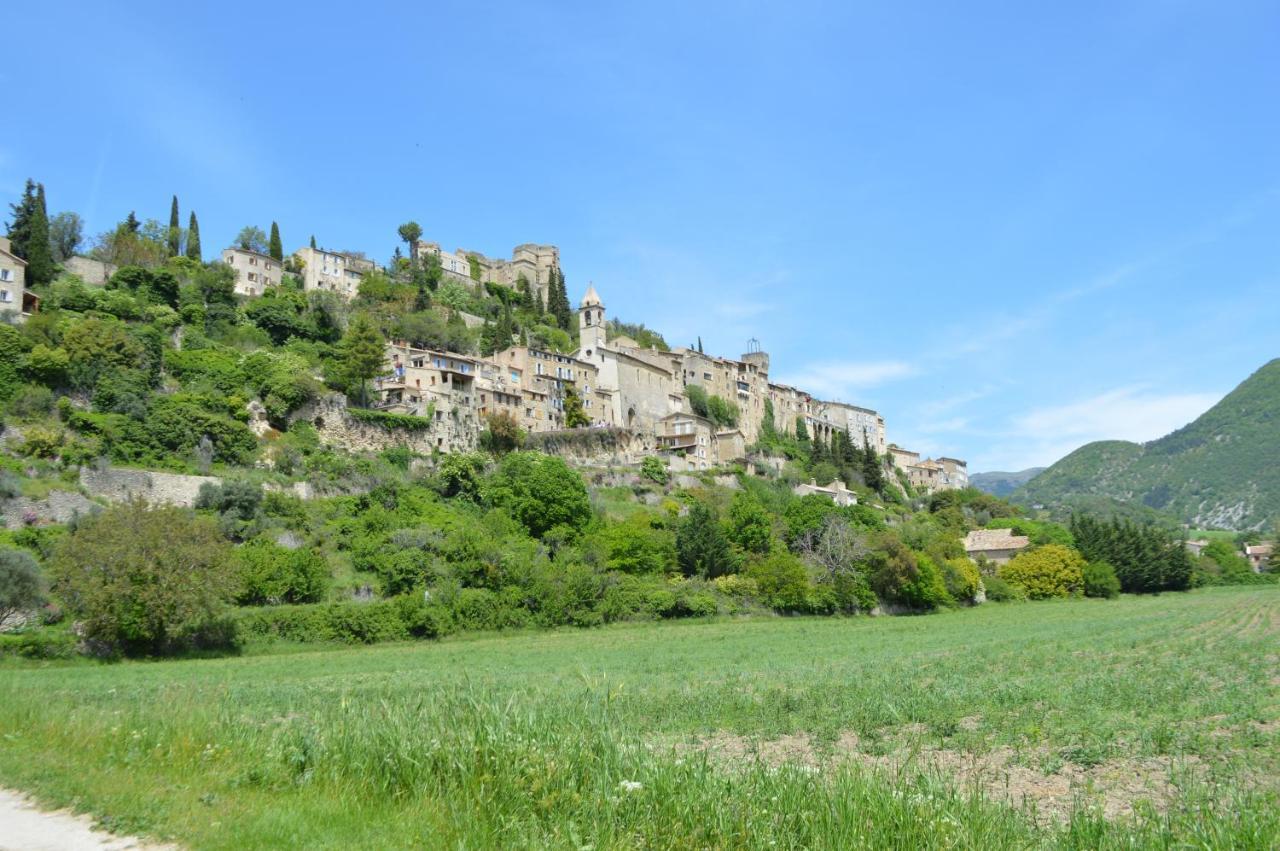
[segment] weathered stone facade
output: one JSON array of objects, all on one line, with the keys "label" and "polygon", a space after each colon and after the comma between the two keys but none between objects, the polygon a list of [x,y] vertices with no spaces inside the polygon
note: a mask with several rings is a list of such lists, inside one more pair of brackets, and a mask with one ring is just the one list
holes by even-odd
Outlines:
[{"label": "weathered stone facade", "polygon": [[280,286],[283,272],[282,263],[269,256],[237,247],[223,249],[222,260],[236,272],[235,293],[246,297],[261,296],[266,290]]},{"label": "weathered stone facade", "polygon": [[421,429],[394,428],[356,418],[348,411],[345,397],[339,394],[328,394],[304,406],[289,417],[290,421],[307,420],[314,426],[323,444],[355,451],[375,452],[396,446],[404,446],[417,453],[427,455],[437,452],[461,452],[472,451],[476,448],[479,431],[473,418],[467,419],[435,411],[429,421],[430,425]]},{"label": "weathered stone facade", "polygon": [[80,471],[80,485],[90,495],[112,502],[120,502],[135,498],[142,499],[151,504],[164,504],[188,507],[193,506],[201,486],[206,483],[220,484],[222,480],[217,477],[188,475],[113,467],[83,467]]},{"label": "weathered stone facade", "polygon": [[296,251],[293,256],[300,266],[304,292],[319,291],[334,292],[348,300],[357,296],[361,277],[377,268],[374,262],[353,253],[306,247]]}]

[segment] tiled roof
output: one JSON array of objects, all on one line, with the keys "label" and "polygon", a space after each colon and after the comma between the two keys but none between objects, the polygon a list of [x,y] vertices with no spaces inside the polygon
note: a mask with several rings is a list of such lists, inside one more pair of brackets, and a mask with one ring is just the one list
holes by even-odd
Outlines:
[{"label": "tiled roof", "polygon": [[971,530],[964,539],[964,548],[968,552],[995,550],[1022,549],[1030,545],[1030,539],[1026,536],[1015,536],[1009,529]]}]

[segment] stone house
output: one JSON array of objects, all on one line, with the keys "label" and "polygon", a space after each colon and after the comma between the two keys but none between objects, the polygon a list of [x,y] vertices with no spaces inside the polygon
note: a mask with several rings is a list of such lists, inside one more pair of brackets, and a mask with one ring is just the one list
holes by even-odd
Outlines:
[{"label": "stone house", "polygon": [[1254,572],[1261,572],[1269,566],[1269,560],[1273,550],[1274,544],[1270,543],[1263,543],[1256,545],[1246,545],[1244,548],[1244,554]]},{"label": "stone house", "polygon": [[919,453],[901,448],[892,444],[888,448],[888,453],[894,465],[895,466],[905,471],[910,467],[918,465],[921,459]]},{"label": "stone house", "polygon": [[936,460],[943,466],[943,477],[942,488],[947,489],[962,489],[968,487],[969,482],[967,470],[967,461],[948,457],[940,457]]},{"label": "stone house", "polygon": [[304,292],[323,291],[334,292],[349,300],[357,296],[361,277],[376,270],[378,266],[372,261],[354,253],[307,247],[295,251],[293,256],[300,266]]},{"label": "stone house", "polygon": [[698,386],[709,395],[717,396],[736,405],[739,412],[738,427],[742,430],[746,443],[755,443],[759,438],[760,428],[764,415],[764,405],[768,397],[768,354],[760,351],[745,353],[740,361],[705,354],[692,349],[680,347],[672,352],[679,357],[679,370],[682,386]]},{"label": "stone house", "polygon": [[568,355],[521,346],[515,346],[495,354],[491,361],[494,367],[493,386],[496,391],[501,386],[509,389],[501,392],[518,392],[524,403],[517,421],[528,431],[550,431],[565,428],[564,403],[567,389],[571,386],[581,399],[584,412],[594,426],[608,424],[609,420],[596,393],[598,374],[595,365]]},{"label": "stone house", "polygon": [[838,479],[825,486],[820,486],[812,479],[806,484],[795,485],[792,492],[801,497],[811,494],[818,494],[829,498],[837,505],[842,507],[857,504],[857,498],[855,493],[847,488],[844,482]]},{"label": "stone house", "polygon": [[481,361],[466,355],[411,347],[406,344],[390,344],[388,348],[388,371],[374,382],[381,399],[375,407],[380,410],[429,418],[436,424],[437,448],[446,451],[471,448],[483,426],[479,416],[476,388]]},{"label": "stone house", "polygon": [[20,322],[38,310],[39,298],[25,288],[26,261],[13,253],[10,238],[0,236],[0,314],[12,314],[16,321]]},{"label": "stone house", "polygon": [[818,418],[831,423],[838,429],[845,431],[849,436],[854,446],[864,448],[869,446],[882,456],[886,451],[886,434],[884,418],[874,410],[839,402],[819,402],[817,408]]},{"label": "stone house", "polygon": [[675,469],[708,469],[718,463],[714,449],[715,435],[712,424],[708,419],[692,413],[678,412],[664,417],[657,425],[655,431],[655,445],[658,451],[668,457],[668,465]]},{"label": "stone house", "polygon": [[237,247],[223,249],[222,260],[235,271],[235,292],[239,295],[250,297],[262,295],[267,289],[280,286],[283,270],[281,262],[269,256]]},{"label": "stone house", "polygon": [[1199,540],[1188,540],[1184,542],[1184,545],[1193,558],[1199,558],[1203,551],[1210,543],[1207,539],[1201,539]]},{"label": "stone house", "polygon": [[971,530],[966,536],[963,543],[967,556],[976,561],[980,555],[988,561],[997,565],[1005,564],[1020,552],[1030,547],[1029,537],[1015,535],[1008,529]]}]

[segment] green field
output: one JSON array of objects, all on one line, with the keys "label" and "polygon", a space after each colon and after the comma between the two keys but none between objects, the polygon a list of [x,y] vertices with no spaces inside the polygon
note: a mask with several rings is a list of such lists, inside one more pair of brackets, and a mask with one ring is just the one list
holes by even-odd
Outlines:
[{"label": "green field", "polygon": [[1275,848],[1280,841],[1280,589],[1231,588],[1150,597],[985,606],[927,617],[836,619],[757,619],[630,625],[591,630],[513,634],[361,649],[264,651],[241,658],[105,665],[8,663],[0,668],[0,783],[94,813],[114,830],[176,839],[191,848],[561,847],[566,848],[1132,847]]}]

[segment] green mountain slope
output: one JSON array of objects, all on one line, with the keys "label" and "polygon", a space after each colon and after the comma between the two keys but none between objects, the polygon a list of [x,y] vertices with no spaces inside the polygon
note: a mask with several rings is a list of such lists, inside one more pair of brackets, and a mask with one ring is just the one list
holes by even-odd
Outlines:
[{"label": "green mountain slope", "polygon": [[1063,458],[1013,493],[1014,501],[1060,509],[1101,498],[1144,506],[1176,517],[1195,526],[1251,530],[1267,528],[1280,514],[1280,358],[1267,363],[1193,423],[1146,445],[1113,440],[1090,443]]},{"label": "green mountain slope", "polygon": [[990,494],[1001,497],[1007,497],[1047,468],[1035,467],[1015,472],[996,471],[975,473],[969,474],[969,482],[971,486]]}]

